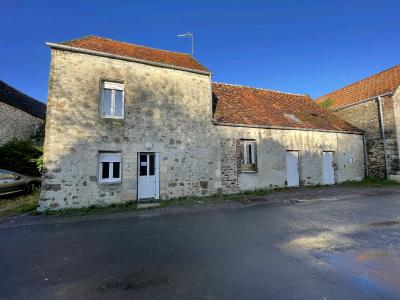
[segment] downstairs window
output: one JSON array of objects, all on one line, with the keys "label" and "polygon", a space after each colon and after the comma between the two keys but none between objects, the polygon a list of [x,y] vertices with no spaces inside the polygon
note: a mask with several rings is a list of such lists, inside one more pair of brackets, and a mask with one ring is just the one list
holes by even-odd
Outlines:
[{"label": "downstairs window", "polygon": [[102,152],[101,154],[100,152],[99,163],[99,182],[104,183],[116,183],[121,182],[121,153],[115,153],[117,152],[111,153],[113,152],[109,153]]}]

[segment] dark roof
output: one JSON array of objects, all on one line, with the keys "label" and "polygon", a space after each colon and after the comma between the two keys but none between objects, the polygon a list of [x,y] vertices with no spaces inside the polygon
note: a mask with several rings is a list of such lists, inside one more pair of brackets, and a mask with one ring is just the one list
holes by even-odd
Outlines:
[{"label": "dark roof", "polygon": [[297,94],[293,94],[263,89],[219,83],[212,83],[214,106],[214,120],[219,123],[242,125],[281,127],[288,127],[308,129],[361,132],[362,131],[324,109],[314,102],[309,96]]},{"label": "dark roof", "polygon": [[36,117],[40,118],[45,119],[46,115],[46,104],[43,103],[19,91],[0,80],[0,101],[14,107],[24,111]]},{"label": "dark roof", "polygon": [[148,47],[117,41],[106,38],[94,36],[87,36],[85,37],[55,44],[77,48],[121,56],[152,62],[188,69],[206,72],[210,72],[207,68],[198,62],[195,58],[188,54],[156,49]]},{"label": "dark roof", "polygon": [[328,99],[333,101],[333,103],[329,109],[333,109],[356,103],[360,101],[365,100],[389,93],[393,93],[400,84],[400,64],[393,67],[349,85],[320,97],[316,99],[317,103],[321,103]]}]

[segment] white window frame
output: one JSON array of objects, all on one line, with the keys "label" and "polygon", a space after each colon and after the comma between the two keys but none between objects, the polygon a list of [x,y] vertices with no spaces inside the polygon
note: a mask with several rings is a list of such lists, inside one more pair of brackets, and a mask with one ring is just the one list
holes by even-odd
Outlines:
[{"label": "white window frame", "polygon": [[[121,182],[122,166],[121,157],[121,153],[119,152],[101,152],[99,155],[99,174],[98,178],[100,183],[117,183]],[[105,178],[105,179],[102,178],[103,168],[103,162],[108,162],[109,164],[109,178]],[[113,165],[114,163],[118,163],[120,164],[119,171],[119,178],[113,178]]]},{"label": "white window frame", "polygon": [[[124,84],[120,83],[105,81],[102,83],[101,96],[101,101],[100,114],[102,118],[108,118],[123,119],[124,117]],[[103,109],[104,93],[105,89],[111,90],[111,114],[109,115],[103,114]],[[122,91],[122,115],[120,116],[116,116],[115,113],[115,91],[117,90]]]},{"label": "white window frame", "polygon": [[[242,148],[242,165],[251,165],[253,166],[252,169],[247,170],[243,170],[241,171],[248,172],[257,172],[256,151],[256,141],[254,140],[241,140]],[[246,153],[248,145],[250,145],[250,161],[248,161],[247,153]]]}]

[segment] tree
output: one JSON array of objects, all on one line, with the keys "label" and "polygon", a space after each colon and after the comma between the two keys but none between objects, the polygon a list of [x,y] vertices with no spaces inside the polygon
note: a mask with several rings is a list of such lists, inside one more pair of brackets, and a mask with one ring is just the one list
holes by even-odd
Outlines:
[{"label": "tree", "polygon": [[40,175],[40,162],[43,152],[42,147],[38,147],[33,144],[31,140],[14,140],[7,143],[0,147],[0,169],[3,169],[20,173],[25,175],[38,176]]}]

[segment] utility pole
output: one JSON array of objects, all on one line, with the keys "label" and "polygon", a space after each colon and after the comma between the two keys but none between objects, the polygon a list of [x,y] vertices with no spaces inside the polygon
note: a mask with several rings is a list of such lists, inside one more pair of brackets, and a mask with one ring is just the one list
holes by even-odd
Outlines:
[{"label": "utility pole", "polygon": [[191,46],[192,50],[191,53],[193,57],[194,55],[194,35],[192,33],[188,32],[184,34],[178,34],[177,37],[186,37],[191,38]]}]

